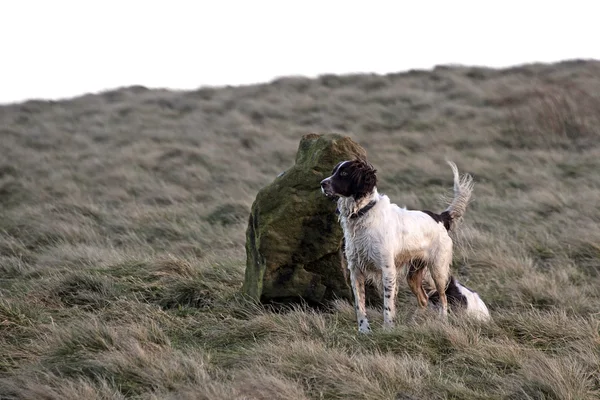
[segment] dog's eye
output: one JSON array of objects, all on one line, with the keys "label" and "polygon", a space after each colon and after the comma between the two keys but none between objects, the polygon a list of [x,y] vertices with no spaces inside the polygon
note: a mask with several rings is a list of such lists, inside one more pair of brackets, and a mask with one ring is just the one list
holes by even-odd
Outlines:
[{"label": "dog's eye", "polygon": [[342,176],[346,176],[349,174],[345,171],[343,171],[339,174]]}]

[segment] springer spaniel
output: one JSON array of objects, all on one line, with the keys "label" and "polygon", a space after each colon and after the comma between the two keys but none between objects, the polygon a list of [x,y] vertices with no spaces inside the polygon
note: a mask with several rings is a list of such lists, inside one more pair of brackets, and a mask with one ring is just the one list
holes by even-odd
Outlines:
[{"label": "springer spaniel", "polygon": [[[445,293],[449,304],[456,310],[463,312],[467,316],[482,321],[488,321],[490,318],[489,310],[477,293],[463,285],[452,276],[451,276]],[[439,294],[433,289],[427,292],[429,302],[436,308],[440,306]]]},{"label": "springer spaniel", "polygon": [[[448,304],[454,312],[481,321],[489,321],[491,317],[487,306],[476,292],[460,283],[454,276],[450,276],[445,292]],[[425,289],[428,299],[428,304],[434,309],[440,309],[440,298],[427,269],[424,274],[423,283],[423,288]],[[342,238],[341,255],[345,262],[345,240]],[[417,265],[412,263],[408,265],[408,273],[414,273]],[[378,279],[376,287],[381,295],[383,283]]]},{"label": "springer spaniel", "polygon": [[428,211],[407,210],[391,203],[388,197],[378,193],[376,171],[366,160],[341,161],[334,169],[331,176],[321,181],[322,192],[329,197],[338,197],[339,218],[344,232],[345,252],[354,296],[359,331],[365,333],[371,330],[366,314],[365,299],[365,281],[369,279],[382,284],[384,300],[384,327],[393,327],[395,315],[395,303],[398,272],[403,265],[409,265],[407,277],[408,285],[416,297],[421,308],[427,308],[428,296],[424,287],[430,287],[437,292],[442,316],[447,317],[448,303],[446,288],[451,281],[450,270],[453,243],[448,233],[465,213],[473,188],[472,177],[467,174],[460,177],[456,165],[449,161],[454,177],[454,198],[446,210],[439,214]]}]

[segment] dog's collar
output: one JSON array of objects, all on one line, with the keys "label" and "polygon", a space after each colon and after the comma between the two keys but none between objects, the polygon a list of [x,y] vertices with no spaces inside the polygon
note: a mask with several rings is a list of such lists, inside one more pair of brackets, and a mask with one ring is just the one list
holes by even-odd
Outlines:
[{"label": "dog's collar", "polygon": [[365,214],[376,205],[377,201],[376,200],[372,200],[365,206],[356,212],[351,214],[350,214],[349,218],[351,219],[355,219],[361,217]]}]

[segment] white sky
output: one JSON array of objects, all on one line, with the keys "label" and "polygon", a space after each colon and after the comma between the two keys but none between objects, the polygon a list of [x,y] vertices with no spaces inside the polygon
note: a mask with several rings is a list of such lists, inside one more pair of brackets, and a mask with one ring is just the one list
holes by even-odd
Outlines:
[{"label": "white sky", "polygon": [[405,0],[389,1],[285,0],[273,1],[251,0],[144,1],[84,0],[4,0],[0,8],[0,104],[32,98],[59,98],[136,84],[152,87],[191,89],[204,85],[234,85],[268,81],[280,76],[293,75],[313,76],[326,73],[370,72],[385,73],[452,63],[499,67],[538,61],[549,62],[575,58],[600,58],[600,2],[589,0],[551,1],[524,0],[484,1],[448,0],[433,1]]}]

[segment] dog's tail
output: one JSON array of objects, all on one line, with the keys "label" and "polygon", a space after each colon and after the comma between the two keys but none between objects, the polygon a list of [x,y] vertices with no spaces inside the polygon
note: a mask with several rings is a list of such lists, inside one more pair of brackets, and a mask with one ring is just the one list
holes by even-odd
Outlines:
[{"label": "dog's tail", "polygon": [[473,189],[473,177],[469,174],[464,174],[460,176],[456,164],[450,161],[447,161],[452,169],[454,178],[454,184],[453,188],[454,196],[447,209],[442,214],[442,218],[448,219],[448,230],[451,230],[458,223],[465,213],[470,200]]}]

